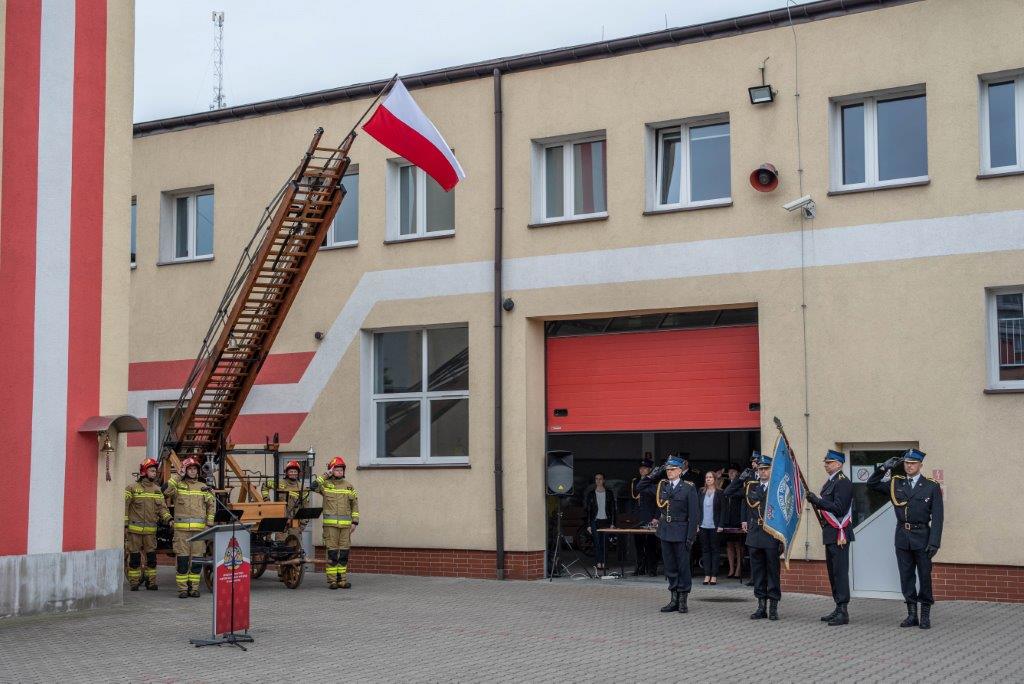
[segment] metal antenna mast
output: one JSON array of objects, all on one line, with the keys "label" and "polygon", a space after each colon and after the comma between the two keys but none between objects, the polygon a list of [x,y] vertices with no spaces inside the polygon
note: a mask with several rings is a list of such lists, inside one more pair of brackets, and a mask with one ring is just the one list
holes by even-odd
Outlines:
[{"label": "metal antenna mast", "polygon": [[221,109],[226,107],[226,99],[223,86],[223,61],[224,57],[223,42],[223,31],[225,16],[224,11],[212,11],[212,19],[214,26],[214,63],[216,83],[214,87],[214,98],[210,105],[210,110]]}]

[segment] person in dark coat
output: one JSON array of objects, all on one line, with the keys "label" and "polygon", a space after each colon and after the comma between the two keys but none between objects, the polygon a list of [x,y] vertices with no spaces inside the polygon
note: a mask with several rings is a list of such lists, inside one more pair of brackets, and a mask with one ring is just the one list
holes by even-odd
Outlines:
[{"label": "person in dark coat", "polygon": [[[655,493],[651,491],[641,492],[637,490],[637,482],[651,473],[654,464],[652,459],[645,457],[641,462],[638,469],[639,477],[632,480],[630,484],[630,495],[634,502],[641,526],[648,526],[655,522],[658,516],[658,509],[655,503]],[[633,534],[636,553],[636,564],[635,576],[641,576],[645,574],[653,577],[657,575],[658,555],[657,551],[658,541],[655,534]]]},{"label": "person in dark coat", "polygon": [[[899,626],[904,627],[918,626],[922,629],[930,629],[930,611],[934,601],[932,589],[932,559],[940,548],[944,519],[942,490],[939,483],[920,474],[923,460],[926,454],[916,449],[909,449],[903,456],[889,459],[874,471],[867,484],[872,490],[888,494],[896,510],[897,523],[894,542],[902,590],[907,606],[907,616]],[[907,476],[895,475],[890,472],[899,465],[902,460]],[[918,616],[918,603],[920,603],[920,620]]]},{"label": "person in dark coat", "polygon": [[596,562],[596,568],[601,575],[605,568],[608,533],[598,533],[598,530],[614,527],[617,519],[617,507],[616,498],[613,491],[605,487],[605,477],[603,473],[596,473],[594,477],[594,488],[588,491],[585,496],[584,506],[594,543]]},{"label": "person in dark coat", "polygon": [[[690,551],[695,540],[700,515],[696,488],[690,482],[680,479],[687,462],[677,457],[671,457],[663,467],[657,468],[639,481],[637,488],[639,492],[654,491],[656,505],[661,509],[656,534],[660,538],[665,575],[668,580],[671,599],[667,605],[661,608],[661,612],[688,612],[687,600],[691,587]],[[663,472],[667,479],[660,478]]]},{"label": "person in dark coat", "polygon": [[700,506],[701,514],[699,529],[702,557],[702,563],[705,573],[703,584],[717,584],[717,573],[720,561],[720,548],[726,500],[722,492],[718,487],[718,479],[714,472],[710,471],[705,474],[705,483],[698,493],[698,502]]},{"label": "person in dark coat", "polygon": [[[724,506],[723,527],[729,529],[739,529],[741,524],[741,496],[726,496],[725,491],[739,479],[739,469],[731,466],[728,470],[728,483],[723,489]],[[742,535],[737,533],[726,533],[725,542],[727,559],[729,567],[727,577],[734,578],[740,578],[742,569],[743,547]]]},{"label": "person in dark coat", "polygon": [[819,495],[807,490],[806,499],[818,510],[826,553],[826,564],[835,607],[833,611],[820,619],[832,626],[849,624],[848,605],[850,598],[849,573],[849,560],[850,542],[854,541],[852,518],[853,484],[842,472],[846,454],[830,449],[825,456],[824,465],[828,477]]},{"label": "person in dark coat", "polygon": [[746,481],[744,489],[744,503],[741,526],[747,534],[746,545],[749,550],[755,597],[758,601],[758,608],[750,617],[756,619],[778,620],[778,604],[781,598],[780,575],[781,543],[765,531],[763,527],[768,482],[770,477],[772,457],[761,454],[758,461],[758,480]]},{"label": "person in dark coat", "polygon": [[[756,449],[752,454],[750,467],[744,469],[739,476],[731,480],[724,490],[724,495],[731,500],[735,500],[739,508],[739,520],[736,525],[741,527],[741,543],[745,546],[746,536],[746,531],[742,528],[743,514],[745,506],[744,497],[747,483],[758,480],[757,469],[761,454]],[[742,548],[737,556],[736,577],[742,577]],[[746,584],[754,587],[754,581],[752,577]]]}]

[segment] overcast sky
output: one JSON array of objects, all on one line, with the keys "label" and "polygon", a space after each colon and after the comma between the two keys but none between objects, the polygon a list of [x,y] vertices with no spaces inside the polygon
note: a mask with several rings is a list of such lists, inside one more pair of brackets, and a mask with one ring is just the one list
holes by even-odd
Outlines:
[{"label": "overcast sky", "polygon": [[390,77],[394,72],[408,73],[600,40],[632,35],[672,27],[716,20],[785,6],[785,0],[509,0],[499,3],[476,0],[359,0],[136,0],[135,122],[207,110],[213,98],[214,75],[212,10],[226,12],[224,35],[224,86],[229,106]]}]

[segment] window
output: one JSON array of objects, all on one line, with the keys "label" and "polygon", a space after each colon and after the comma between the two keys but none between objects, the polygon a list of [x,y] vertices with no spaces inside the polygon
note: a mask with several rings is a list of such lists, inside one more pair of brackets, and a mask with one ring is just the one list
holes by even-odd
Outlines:
[{"label": "window", "polygon": [[927,181],[927,146],[926,97],[923,92],[905,91],[891,94],[833,101],[833,120],[832,124],[833,152],[832,185],[834,190],[865,189]]},{"label": "window", "polygon": [[989,312],[990,363],[989,386],[995,389],[1024,389],[1024,286],[1015,288],[1002,288],[990,291],[988,296]]},{"label": "window", "polygon": [[410,239],[454,234],[454,194],[446,192],[431,178],[420,169],[403,160],[389,161],[387,194],[389,199],[388,236],[390,240]]},{"label": "window", "polygon": [[214,221],[214,194],[212,188],[186,193],[165,193],[164,199],[165,205],[162,217],[161,246],[161,262],[178,262],[205,259],[213,256]]},{"label": "window", "polygon": [[130,207],[130,264],[133,269],[136,265],[137,243],[137,202],[135,197],[132,197]]},{"label": "window", "polygon": [[372,333],[372,410],[373,430],[372,461],[376,463],[468,463],[469,399],[469,368],[468,327],[462,326],[381,332]]},{"label": "window", "polygon": [[347,173],[343,178],[343,184],[346,190],[346,195],[325,237],[324,246],[330,247],[337,246],[350,246],[358,243],[359,171]]},{"label": "window", "polygon": [[653,146],[653,186],[649,188],[649,208],[653,210],[717,205],[731,203],[730,125],[728,121],[704,119],[700,121],[647,128],[650,132],[649,144]]},{"label": "window", "polygon": [[607,216],[607,173],[606,140],[601,133],[544,141],[534,141],[533,170],[534,223],[538,223],[601,217]]},{"label": "window", "polygon": [[175,402],[150,402],[148,409],[147,442],[148,454],[155,458],[160,452],[169,429],[168,423],[173,413],[175,406]]},{"label": "window", "polygon": [[1024,170],[1024,72],[1014,76],[986,79],[981,81],[981,173],[995,173]]}]

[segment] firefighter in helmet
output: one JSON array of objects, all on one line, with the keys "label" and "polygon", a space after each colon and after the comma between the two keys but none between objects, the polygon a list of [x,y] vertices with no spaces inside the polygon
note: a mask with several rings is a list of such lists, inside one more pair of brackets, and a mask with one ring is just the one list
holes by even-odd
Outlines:
[{"label": "firefighter in helmet", "polygon": [[323,496],[323,541],[326,548],[327,560],[326,573],[330,589],[347,588],[351,586],[347,579],[347,571],[352,528],[359,524],[358,497],[356,490],[345,478],[346,465],[343,457],[337,456],[331,460],[325,476],[316,476],[310,488]]},{"label": "firefighter in helmet", "polygon": [[304,487],[300,477],[301,471],[301,466],[297,460],[290,460],[285,467],[285,477],[275,483],[274,478],[267,478],[262,487],[262,492],[264,499],[269,499],[272,490],[282,493],[287,497],[287,515],[292,518],[308,501],[309,489]]},{"label": "firefighter in helmet", "polygon": [[174,507],[174,523],[173,548],[176,558],[176,581],[179,592],[179,598],[198,597],[202,566],[202,559],[205,554],[206,543],[201,541],[189,542],[188,539],[214,524],[215,504],[214,497],[205,483],[199,479],[199,462],[193,458],[186,458],[181,464],[179,474],[172,476],[167,484],[166,495]]},{"label": "firefighter in helmet", "polygon": [[[147,590],[157,590],[157,572],[156,535],[158,523],[168,523],[171,517],[160,485],[157,481],[158,462],[151,458],[147,458],[140,464],[137,482],[125,488],[125,510],[126,546],[128,553],[128,578],[131,591],[137,591],[144,581]],[[146,557],[145,569],[142,568],[142,556],[144,552]]]}]

